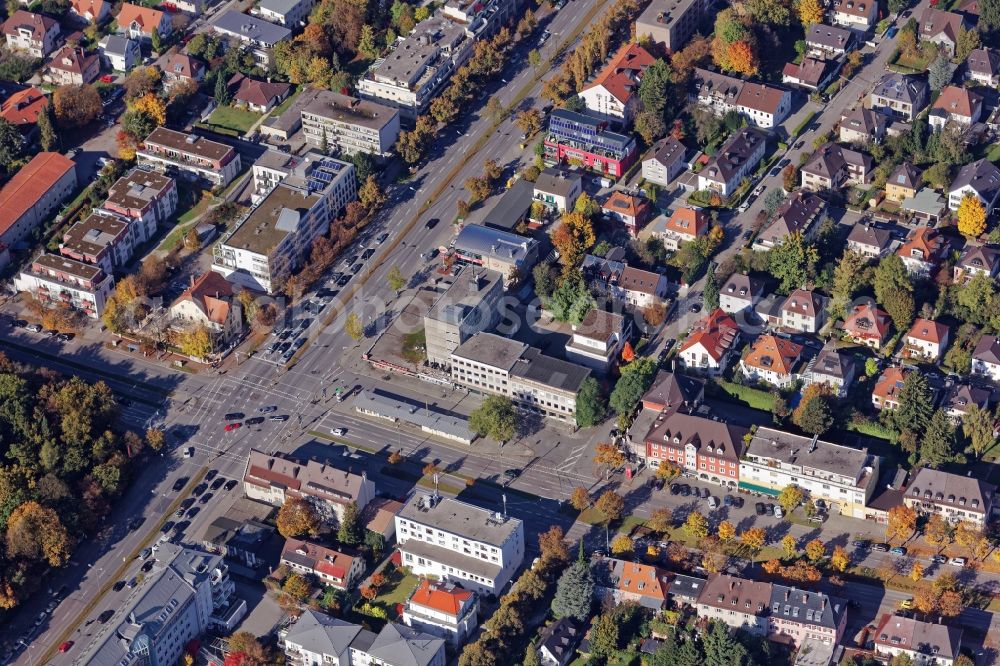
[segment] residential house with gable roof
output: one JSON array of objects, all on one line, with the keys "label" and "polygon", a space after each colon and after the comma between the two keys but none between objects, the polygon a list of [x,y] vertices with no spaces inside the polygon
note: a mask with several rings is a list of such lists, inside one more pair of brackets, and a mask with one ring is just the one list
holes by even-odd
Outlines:
[{"label": "residential house with gable roof", "polygon": [[741,629],[754,636],[765,637],[768,632],[768,616],[771,603],[772,583],[750,580],[724,574],[711,574],[698,597],[696,609],[699,618],[720,621],[734,629]]},{"label": "residential house with gable roof", "polygon": [[112,7],[112,3],[105,0],[70,0],[69,11],[83,20],[97,24],[102,23],[110,14]]},{"label": "residential house with gable roof", "polygon": [[787,237],[794,233],[799,233],[810,239],[818,228],[818,222],[828,208],[826,202],[814,193],[807,191],[798,191],[792,193],[778,208],[775,212],[774,220],[758,235],[753,244],[752,249],[759,251],[768,251],[782,244]]},{"label": "residential house with gable roof", "polygon": [[929,622],[890,613],[886,613],[878,620],[873,637],[875,653],[888,660],[897,655],[904,655],[909,657],[914,666],[952,666],[959,655],[963,631],[961,627],[953,627],[947,624]]},{"label": "residential house with gable roof", "polygon": [[833,344],[826,344],[818,355],[809,361],[801,376],[805,385],[816,384],[825,384],[831,388],[837,397],[845,397],[848,389],[853,383],[857,372],[857,365],[852,354],[839,352]]},{"label": "residential house with gable roof", "polygon": [[683,143],[672,137],[668,136],[658,141],[653,147],[653,154],[641,163],[641,174],[643,179],[665,188],[687,168],[686,156],[687,150]]},{"label": "residential house with gable roof", "polygon": [[765,382],[779,388],[790,386],[795,380],[796,376],[795,370],[801,358],[803,346],[793,342],[789,339],[769,334],[758,336],[751,346],[749,352],[741,359],[740,368],[744,377],[753,382]]},{"label": "residential house with gable roof", "polygon": [[949,189],[948,208],[953,211],[957,211],[963,198],[967,195],[977,196],[986,208],[987,214],[991,213],[1000,195],[1000,169],[987,159],[983,158],[962,167],[952,182]]},{"label": "residential house with gable roof", "polygon": [[922,318],[917,318],[906,335],[903,353],[906,356],[936,363],[943,357],[944,352],[948,345],[950,331],[948,326],[942,323]]},{"label": "residential house with gable roof", "polygon": [[935,229],[927,227],[917,227],[910,231],[906,240],[896,252],[911,275],[929,275],[938,265],[942,260],[947,248],[947,244],[943,236]]},{"label": "residential house with gable roof", "polygon": [[740,457],[744,447],[743,438],[750,431],[740,426],[698,416],[682,411],[659,413],[645,437],[645,459],[648,465],[655,468],[666,462],[672,463],[701,480],[734,489],[740,480],[739,471]]},{"label": "residential house with gable roof", "polygon": [[55,85],[82,85],[93,82],[100,75],[100,57],[96,54],[88,54],[79,46],[65,45],[52,56],[45,71],[44,79]]},{"label": "residential house with gable roof", "polygon": [[849,186],[867,184],[870,180],[874,165],[872,158],[865,153],[846,148],[831,142],[817,149],[801,168],[801,184],[803,188],[814,190],[834,190]]},{"label": "residential house with gable roof", "polygon": [[997,513],[998,507],[995,502],[996,486],[974,477],[923,467],[915,472],[903,496],[904,503],[924,515],[935,514],[940,515],[952,524],[967,522],[981,530]]},{"label": "residential house with gable roof", "polygon": [[653,206],[646,198],[637,194],[631,194],[617,189],[602,203],[602,211],[605,218],[616,222],[622,225],[632,238],[636,238],[639,232],[653,214]]},{"label": "residential house with gable roof", "polygon": [[907,121],[912,121],[923,109],[928,104],[930,93],[929,85],[925,79],[912,75],[888,72],[882,78],[875,86],[869,97],[870,109],[875,110],[880,110],[891,116]]},{"label": "residential house with gable roof", "polygon": [[765,136],[759,131],[749,127],[744,127],[730,137],[708,161],[698,173],[698,190],[711,190],[725,197],[734,193],[741,183],[757,166],[763,157],[766,147]]},{"label": "residential house with gable roof", "polygon": [[55,49],[57,39],[60,33],[60,29],[58,21],[45,15],[18,9],[3,24],[3,30],[8,48],[18,51],[22,51],[35,58],[44,58]]},{"label": "residential house with gable roof", "polygon": [[692,79],[692,98],[702,105],[710,109],[717,115],[721,116],[730,111],[736,111],[747,117],[751,124],[763,129],[772,129],[781,123],[790,114],[791,104],[791,92],[768,84],[748,82],[733,76],[695,67]]},{"label": "residential house with gable roof", "polygon": [[160,39],[169,36],[172,30],[170,16],[164,12],[152,8],[125,2],[122,5],[116,18],[118,30],[133,39],[150,41],[154,32],[158,32]]},{"label": "residential house with gable roof", "polygon": [[942,90],[932,106],[928,119],[929,125],[936,130],[943,130],[949,123],[963,128],[967,128],[979,120],[982,114],[983,100],[981,95],[961,87],[950,85]]},{"label": "residential house with gable roof", "polygon": [[220,349],[235,340],[242,331],[242,314],[231,283],[218,273],[213,271],[209,271],[196,278],[192,276],[192,284],[170,306],[171,326],[178,330],[187,330],[202,326],[208,329],[212,335],[215,348]]},{"label": "residential house with gable roof", "polygon": [[229,79],[228,84],[233,100],[237,106],[241,106],[258,113],[266,113],[281,103],[291,92],[292,86],[287,83],[264,81],[253,79],[238,72]]},{"label": "residential house with gable roof", "polygon": [[283,644],[287,662],[291,664],[322,664],[332,666],[445,666],[445,640],[418,631],[407,626],[391,622],[385,624],[378,634],[363,628],[323,614],[307,610],[293,623],[279,632],[279,642]]},{"label": "residential house with gable roof", "polygon": [[874,27],[877,18],[878,4],[877,0],[837,0],[833,3],[832,12],[832,19],[835,24],[856,30],[863,33]]},{"label": "residential house with gable roof", "polygon": [[753,278],[747,274],[733,273],[719,289],[720,296],[719,307],[725,312],[735,314],[749,310],[753,310],[764,295],[764,283],[760,280]]},{"label": "residential house with gable roof", "polygon": [[693,409],[703,402],[706,381],[702,378],[687,376],[660,369],[649,388],[643,395],[641,402],[643,409],[658,413],[667,411],[672,412],[682,408]]},{"label": "residential house with gable roof", "polygon": [[982,335],[972,354],[972,373],[988,377],[992,381],[1000,383],[1000,339],[992,335]]},{"label": "residential house with gable roof", "polygon": [[667,571],[656,566],[609,557],[595,558],[592,564],[595,582],[595,592],[600,599],[616,605],[633,601],[643,608],[654,611],[661,611],[666,604],[670,579],[670,575]]},{"label": "residential house with gable roof", "polygon": [[41,89],[31,86],[10,95],[0,106],[0,117],[16,126],[25,137],[32,137],[37,127],[38,117],[49,103],[48,97]]},{"label": "residential house with gable roof", "polygon": [[817,333],[822,326],[825,316],[826,299],[818,292],[811,289],[799,288],[792,291],[782,304],[780,308],[780,324],[782,328],[807,333]]},{"label": "residential house with gable roof", "polygon": [[106,35],[99,43],[99,52],[104,65],[109,69],[122,72],[128,72],[141,62],[142,58],[139,42],[130,38],[119,35]]},{"label": "residential house with gable roof", "polygon": [[725,370],[736,353],[740,336],[739,328],[735,320],[722,309],[716,309],[695,324],[678,349],[677,356],[682,367],[689,370],[702,372],[712,375],[719,374]]},{"label": "residential house with gable roof", "polygon": [[899,407],[899,393],[902,388],[907,374],[912,371],[899,366],[890,366],[881,372],[872,390],[872,405],[879,410],[891,410]]},{"label": "residential house with gable roof", "polygon": [[891,232],[887,229],[877,227],[869,223],[855,223],[848,234],[847,241],[848,249],[869,259],[878,259],[885,255],[891,246],[892,240]]},{"label": "residential house with gable roof", "polygon": [[953,269],[953,281],[957,284],[961,284],[980,274],[992,278],[996,278],[1000,272],[1000,246],[992,245],[974,245],[970,243],[963,250]]},{"label": "residential house with gable roof", "polygon": [[554,167],[546,167],[538,176],[533,185],[532,198],[558,213],[562,213],[573,210],[577,200],[583,192],[583,180],[581,175],[577,172]]},{"label": "residential house with gable roof", "polygon": [[880,349],[889,336],[891,325],[891,320],[886,312],[875,304],[871,299],[856,305],[848,316],[843,327],[844,332],[855,342],[876,349]]},{"label": "residential house with gable roof", "polygon": [[814,91],[824,89],[840,69],[841,65],[838,61],[803,56],[799,63],[790,62],[785,64],[782,71],[782,82],[808,90]]},{"label": "residential house with gable roof", "polygon": [[464,589],[459,583],[434,581],[423,577],[405,604],[401,618],[403,624],[431,635],[444,639],[455,648],[461,647],[473,633],[478,625],[479,599],[475,592]]},{"label": "residential house with gable roof", "polygon": [[967,384],[955,384],[950,388],[941,406],[957,425],[961,425],[964,418],[974,406],[981,410],[989,409],[993,391],[984,387]]},{"label": "residential house with gable roof", "polygon": [[166,85],[168,88],[182,81],[192,81],[197,83],[203,80],[205,73],[205,66],[201,61],[186,54],[174,52],[168,55],[164,69],[164,77]]},{"label": "residential house with gable roof", "polygon": [[363,631],[362,627],[307,608],[296,620],[279,632],[280,641],[283,646],[285,655],[290,664],[328,664],[332,666],[351,666],[350,655],[351,642]]},{"label": "residential house with gable roof", "polygon": [[886,199],[898,203],[908,198],[915,196],[922,183],[922,171],[909,162],[903,161],[893,172],[885,183]]},{"label": "residential house with gable roof", "polygon": [[966,60],[966,74],[968,79],[987,87],[995,88],[1000,82],[1000,51],[986,46],[972,50]]},{"label": "residential house with gable roof", "polygon": [[624,302],[637,309],[641,309],[662,303],[667,299],[668,283],[666,276],[655,272],[640,269],[626,265],[622,271],[616,285],[612,285],[611,293],[614,298]]},{"label": "residential house with gable roof", "polygon": [[855,44],[854,33],[849,29],[817,23],[808,26],[805,39],[809,55],[825,59],[837,59],[846,55]]},{"label": "residential house with gable roof", "polygon": [[542,629],[537,645],[541,663],[545,666],[565,666],[572,661],[577,647],[584,636],[584,632],[573,618],[566,617],[551,623]]},{"label": "residential house with gable roof", "polygon": [[871,109],[860,104],[853,109],[842,114],[839,125],[839,141],[861,145],[881,142],[886,133],[891,120],[886,114],[876,109]]},{"label": "residential house with gable roof", "polygon": [[364,557],[334,550],[321,545],[294,538],[287,538],[280,557],[280,563],[300,573],[315,577],[323,584],[340,590],[351,591],[365,573],[365,562]]},{"label": "residential house with gable roof", "polygon": [[681,206],[676,209],[666,221],[663,231],[657,234],[661,239],[667,249],[678,250],[683,243],[693,241],[708,232],[710,224],[709,218],[704,210]]},{"label": "residential house with gable roof", "polygon": [[848,605],[845,600],[829,596],[825,593],[777,584],[773,584],[771,588],[770,611],[768,615],[768,639],[802,648],[812,640],[825,645],[834,646],[839,644],[846,627]]},{"label": "residential house with gable roof", "polygon": [[934,43],[944,50],[950,57],[954,57],[960,33],[970,27],[969,23],[963,14],[940,10],[933,7],[927,7],[921,16],[919,22],[919,40]]},{"label": "residential house with gable roof", "polygon": [[637,43],[631,42],[623,45],[591,82],[586,85],[578,94],[587,110],[593,115],[608,119],[624,128],[631,125],[640,105],[638,91],[644,70],[655,62],[655,57]]}]

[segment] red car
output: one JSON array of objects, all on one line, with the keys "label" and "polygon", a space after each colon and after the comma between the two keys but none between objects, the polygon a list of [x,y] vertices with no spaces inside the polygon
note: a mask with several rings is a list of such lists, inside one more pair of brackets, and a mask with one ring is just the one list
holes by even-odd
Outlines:
[{"label": "red car", "polygon": [[73,645],[74,645],[74,641],[64,641],[59,647],[59,651],[62,653],[68,652]]},{"label": "red car", "polygon": [[230,423],[225,425],[224,429],[226,430],[224,431],[230,431],[235,430],[241,427],[242,424],[238,422],[234,422],[236,423]]},{"label": "red car", "polygon": [[109,84],[114,82],[114,76],[109,74],[105,74],[100,77],[100,82]]}]

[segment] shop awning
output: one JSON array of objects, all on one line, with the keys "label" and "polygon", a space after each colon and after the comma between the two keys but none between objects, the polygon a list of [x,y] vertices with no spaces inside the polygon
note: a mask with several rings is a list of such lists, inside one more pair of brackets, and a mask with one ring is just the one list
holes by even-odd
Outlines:
[{"label": "shop awning", "polygon": [[737,489],[764,494],[776,498],[779,496],[781,491],[763,486],[740,481]]}]

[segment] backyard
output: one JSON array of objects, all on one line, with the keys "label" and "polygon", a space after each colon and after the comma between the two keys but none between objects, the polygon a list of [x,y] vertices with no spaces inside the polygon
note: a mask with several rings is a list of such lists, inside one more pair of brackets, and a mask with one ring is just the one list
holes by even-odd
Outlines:
[{"label": "backyard", "polygon": [[243,109],[227,106],[220,106],[214,111],[205,124],[212,130],[227,130],[231,133],[241,135],[246,133],[260,118],[261,114]]}]

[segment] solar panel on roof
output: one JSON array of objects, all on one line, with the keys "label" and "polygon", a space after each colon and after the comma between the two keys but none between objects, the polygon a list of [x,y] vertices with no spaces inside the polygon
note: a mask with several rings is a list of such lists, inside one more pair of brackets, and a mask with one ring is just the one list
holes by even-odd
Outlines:
[{"label": "solar panel on roof", "polygon": [[324,183],[331,183],[333,180],[333,176],[330,174],[323,171],[317,171],[312,172],[311,177]]},{"label": "solar panel on roof", "polygon": [[324,159],[320,163],[321,167],[332,171],[337,174],[342,169],[343,165],[333,160]]},{"label": "solar panel on roof", "polygon": [[320,191],[325,188],[325,184],[318,180],[311,178],[307,180],[308,189],[313,190]]}]

